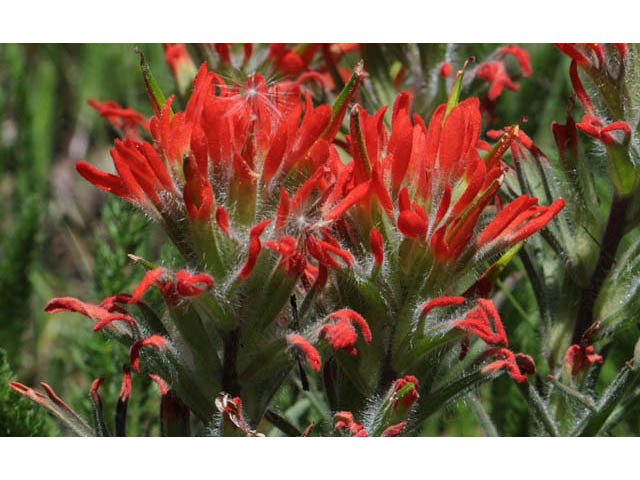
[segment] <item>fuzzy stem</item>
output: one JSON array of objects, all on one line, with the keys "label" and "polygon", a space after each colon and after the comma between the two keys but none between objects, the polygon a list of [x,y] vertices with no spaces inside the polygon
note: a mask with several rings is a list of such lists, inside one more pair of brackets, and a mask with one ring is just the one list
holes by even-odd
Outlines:
[{"label": "fuzzy stem", "polygon": [[239,329],[234,329],[227,334],[224,339],[223,375],[222,386],[224,392],[234,396],[240,396],[240,387],[237,376],[237,358],[239,342]]},{"label": "fuzzy stem", "polygon": [[584,334],[592,324],[594,305],[601,288],[613,265],[617,249],[624,234],[625,217],[629,204],[629,197],[621,197],[614,193],[609,215],[596,266],[592,274],[588,285],[581,290],[580,301],[572,338],[572,344],[581,344]]}]

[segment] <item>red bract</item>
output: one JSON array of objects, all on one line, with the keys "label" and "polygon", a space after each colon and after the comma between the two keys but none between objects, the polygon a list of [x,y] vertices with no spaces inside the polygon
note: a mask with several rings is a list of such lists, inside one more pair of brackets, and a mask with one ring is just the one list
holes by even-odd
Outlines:
[{"label": "red bract", "polygon": [[244,265],[238,275],[238,280],[242,281],[247,278],[252,271],[254,267],[261,249],[260,235],[262,234],[264,230],[269,224],[271,220],[268,220],[257,225],[250,230],[250,240],[248,257]]},{"label": "red bract", "polygon": [[128,303],[133,304],[138,302],[149,288],[156,284],[160,289],[166,301],[171,305],[177,304],[182,298],[199,296],[212,287],[214,283],[213,279],[209,276],[205,274],[192,274],[184,270],[177,272],[173,275],[170,271],[162,268],[157,268],[147,272],[144,278],[136,288]]},{"label": "red bract", "polygon": [[448,62],[444,62],[441,66],[439,71],[439,75],[443,78],[446,78],[450,76],[452,72],[452,67],[450,63]]},{"label": "red bract", "polygon": [[101,103],[95,100],[91,99],[87,103],[98,112],[103,117],[109,120],[110,123],[125,136],[127,136],[137,141],[141,141],[139,129],[149,132],[149,123],[142,114],[134,111],[130,108],[125,109],[117,103],[113,101],[109,101]]},{"label": "red bract", "polygon": [[342,350],[352,355],[357,355],[357,350],[354,345],[357,339],[357,334],[352,324],[358,325],[361,331],[363,338],[367,343],[371,343],[371,332],[365,319],[357,313],[351,310],[341,310],[331,314],[326,317],[325,322],[329,321],[333,319],[338,319],[337,323],[329,324],[325,324],[320,330],[320,337],[326,336],[331,346],[335,350]]},{"label": "red bract", "polygon": [[[391,404],[392,408],[401,412],[407,412],[419,398],[418,390],[419,386],[418,380],[413,376],[406,376],[395,381],[393,388],[394,393],[391,400]],[[397,394],[402,390],[409,384],[414,384],[409,391],[403,393],[401,397]]]},{"label": "red bract", "polygon": [[374,264],[378,266],[382,264],[384,260],[384,245],[383,238],[378,229],[372,228],[370,232],[370,248],[372,253],[374,257]]},{"label": "red bract", "polygon": [[366,431],[361,423],[354,421],[352,413],[347,411],[339,411],[334,416],[334,428],[337,430],[343,431],[350,434],[350,436],[355,437],[366,437],[368,436]]},{"label": "red bract", "polygon": [[[626,142],[632,131],[628,123],[619,120],[607,125],[596,114],[594,106],[582,84],[578,71],[578,65],[591,74],[595,71],[606,71],[604,50],[600,44],[556,44],[558,48],[572,58],[570,69],[570,79],[575,92],[586,112],[580,123],[576,125],[582,132],[601,141],[606,145],[617,143],[615,138],[608,132],[621,131],[623,135],[622,143]],[[624,65],[627,49],[625,44],[616,44],[620,58]],[[582,50],[578,49],[578,45],[582,45]]]},{"label": "red bract", "polygon": [[495,195],[502,181],[502,170],[500,158],[516,137],[518,130],[514,130],[504,137],[485,163],[478,153],[481,118],[478,99],[464,100],[447,114],[445,104],[435,110],[427,129],[417,115],[412,126],[408,111],[409,96],[400,94],[393,108],[391,135],[387,134],[381,121],[384,109],[372,117],[359,108],[352,109],[350,144],[353,161],[340,169],[335,185],[325,204],[325,220],[338,223],[349,218],[365,228],[381,211],[393,218],[392,197],[397,198],[397,228],[406,238],[428,245],[439,262],[455,264],[465,250],[495,253],[526,238],[544,227],[563,206],[561,199],[551,207],[540,207],[536,210],[522,211],[517,209],[528,197],[521,198],[507,213],[515,211],[523,215],[510,218],[515,224],[500,225],[507,217],[506,212],[480,240],[473,241],[479,217]]},{"label": "red bract", "polygon": [[319,371],[321,367],[321,361],[320,356],[316,349],[303,337],[299,335],[295,334],[291,334],[286,337],[286,342],[300,349],[305,355],[309,364],[314,371]]},{"label": "red bract", "polygon": [[593,346],[586,346],[574,344],[569,347],[565,355],[564,362],[565,369],[570,372],[571,376],[574,378],[583,371],[587,370],[595,363],[603,363],[603,358],[601,355],[595,354]]},{"label": "red bract", "polygon": [[130,357],[131,363],[136,372],[140,372],[139,363],[139,353],[142,348],[149,346],[151,346],[159,350],[167,349],[167,343],[164,338],[158,335],[153,335],[136,342],[131,348],[130,353]]},{"label": "red bract", "polygon": [[499,59],[503,59],[506,55],[511,55],[515,58],[519,65],[521,69],[523,74],[528,77],[530,76],[532,72],[530,62],[530,58],[529,53],[517,46],[513,45],[508,45],[498,49],[497,55]]},{"label": "red bract", "polygon": [[[134,318],[129,315],[123,310],[109,302],[103,306],[97,306],[85,303],[71,297],[62,297],[50,300],[45,307],[45,312],[52,314],[65,311],[79,313],[95,321],[93,331],[97,331],[110,324],[114,321],[122,321],[127,323],[132,330],[134,336],[139,332],[137,324]],[[124,313],[111,313],[116,308]]]},{"label": "red bract", "polygon": [[225,421],[228,422],[247,436],[254,437],[259,436],[263,436],[262,434],[258,434],[254,431],[250,430],[244,418],[242,410],[242,401],[240,397],[232,397],[228,394],[220,394],[215,400],[215,405],[219,412],[223,414]]},{"label": "red bract", "polygon": [[585,114],[582,119],[581,123],[576,124],[576,127],[586,134],[601,141],[606,145],[617,143],[616,139],[608,132],[619,131],[623,133],[623,143],[627,137],[631,136],[631,129],[627,123],[622,121],[617,121],[605,126],[599,118],[588,114]]},{"label": "red bract", "polygon": [[403,432],[406,423],[407,422],[403,421],[396,425],[393,425],[385,429],[381,435],[381,437],[395,437],[399,435]]},{"label": "red bract", "polygon": [[279,71],[288,76],[292,77],[296,77],[309,69],[309,65],[320,44],[311,44],[301,45],[295,48],[287,48],[286,44],[272,44],[269,51],[268,57],[274,64]]},{"label": "red bract", "polygon": [[457,305],[464,303],[465,299],[464,297],[440,297],[435,299],[434,299],[427,302],[421,306],[421,316],[427,315],[432,309],[437,308],[448,306]]},{"label": "red bract", "polygon": [[181,69],[185,69],[195,70],[195,66],[188,53],[184,43],[164,43],[163,47],[166,61],[169,66],[174,77],[178,77]]},{"label": "red bract", "polygon": [[503,359],[491,363],[482,368],[482,371],[486,373],[493,373],[504,367],[510,376],[519,383],[527,382],[527,377],[523,373],[531,374],[535,372],[535,366],[531,357],[521,354],[515,355],[509,350],[505,348],[488,349],[484,353],[485,356],[498,357]]},{"label": "red bract", "polygon": [[[506,346],[508,346],[507,336],[498,313],[491,301],[484,299],[478,299],[479,306],[470,312],[462,319],[453,321],[454,327],[469,333],[473,333],[490,345],[495,345],[502,343]],[[492,321],[495,332],[492,329],[490,320]]]},{"label": "red bract", "polygon": [[503,63],[497,61],[495,62],[481,64],[476,72],[476,77],[487,80],[490,84],[488,93],[488,97],[491,102],[495,101],[501,94],[504,88],[506,88],[512,91],[518,91],[520,87],[519,85],[514,83],[508,75],[505,67]]}]

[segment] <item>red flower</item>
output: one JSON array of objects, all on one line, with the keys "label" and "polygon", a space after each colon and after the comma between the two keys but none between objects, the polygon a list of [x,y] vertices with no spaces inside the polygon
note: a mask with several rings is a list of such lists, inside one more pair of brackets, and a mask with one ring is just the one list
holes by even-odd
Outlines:
[{"label": "red flower", "polygon": [[152,285],[156,285],[161,291],[166,301],[171,305],[176,305],[182,298],[199,296],[212,287],[214,283],[213,279],[209,276],[205,274],[192,274],[184,270],[175,273],[175,275],[163,268],[157,268],[147,272],[140,283],[135,289],[133,295],[129,301],[129,304],[133,304],[139,301],[145,293]]},{"label": "red flower", "polygon": [[130,357],[131,363],[136,372],[140,372],[139,365],[139,353],[142,348],[149,346],[151,346],[159,350],[163,350],[167,348],[167,343],[164,338],[158,335],[153,335],[137,342],[131,347],[130,352]]},{"label": "red flower", "polygon": [[425,303],[421,306],[421,316],[427,315],[432,309],[437,308],[454,305],[458,305],[464,303],[465,299],[464,297],[440,297],[429,301]]},{"label": "red flower", "polygon": [[370,241],[370,248],[372,253],[374,257],[374,265],[378,266],[382,264],[384,260],[384,245],[383,238],[378,229],[372,228],[369,235]]},{"label": "red flower", "polygon": [[407,422],[403,421],[396,425],[393,425],[385,429],[381,435],[383,437],[395,437],[399,435],[403,432],[406,423]]},{"label": "red flower", "polygon": [[582,119],[581,123],[577,123],[576,127],[586,134],[601,141],[606,145],[610,145],[616,143],[616,139],[608,132],[619,131],[623,132],[624,138],[630,137],[632,132],[630,126],[625,122],[621,121],[617,121],[603,127],[603,122],[598,118],[589,114],[585,114]]},{"label": "red flower", "polygon": [[493,373],[504,367],[510,376],[519,383],[527,382],[527,377],[522,373],[531,374],[535,374],[535,366],[532,359],[527,355],[521,354],[515,355],[509,350],[505,348],[493,348],[484,352],[484,356],[490,356],[502,358],[489,364],[482,368],[483,373]]},{"label": "red flower", "polygon": [[287,276],[292,276],[296,278],[308,271],[308,266],[303,246],[301,245],[296,246],[296,240],[292,237],[284,237],[276,241],[271,241],[265,242],[265,246],[276,253],[281,254],[281,259],[278,266]]},{"label": "red flower", "polygon": [[445,78],[449,77],[451,75],[452,71],[452,67],[450,63],[448,62],[444,62],[441,66],[439,72],[440,77]]},{"label": "red flower", "polygon": [[[126,311],[108,302],[103,306],[97,306],[85,303],[71,297],[61,297],[50,300],[45,307],[44,311],[51,314],[65,311],[79,313],[95,321],[93,331],[97,331],[101,329],[115,321],[123,321],[129,325],[135,338],[139,333],[139,329],[136,320],[127,314]],[[115,309],[124,313],[110,313]]]},{"label": "red flower", "polygon": [[[605,126],[603,121],[596,116],[595,110],[593,104],[590,99],[583,86],[578,73],[578,65],[585,67],[593,66],[575,47],[563,43],[563,47],[556,45],[573,58],[570,67],[570,78],[573,87],[586,112],[582,119],[581,123],[576,125],[582,132],[601,141],[606,145],[610,145],[616,143],[615,138],[608,132],[619,131],[623,132],[625,142],[627,137],[631,136],[631,127],[625,122],[621,121],[617,121]],[[599,69],[602,62],[602,47],[598,46],[600,48],[595,51],[600,51],[598,67]],[[625,55],[621,51],[621,56]]]},{"label": "red flower", "polygon": [[319,371],[321,367],[321,361],[320,356],[316,349],[303,337],[299,335],[295,334],[291,334],[286,337],[286,342],[300,349],[306,356],[308,362],[312,369],[316,371]]},{"label": "red flower", "polygon": [[523,74],[528,77],[531,75],[532,71],[531,72],[530,58],[529,54],[523,49],[515,45],[510,45],[499,48],[497,54],[498,59],[503,59],[506,55],[511,55],[515,58],[519,65],[521,69]]},{"label": "red flower", "polygon": [[519,85],[514,83],[508,75],[505,67],[503,63],[498,61],[495,62],[480,64],[476,72],[476,77],[487,80],[490,84],[488,95],[488,99],[493,103],[500,95],[505,87],[512,91],[518,91],[520,87]]},{"label": "red flower", "polygon": [[574,344],[569,347],[565,355],[564,363],[565,369],[571,373],[572,378],[575,378],[580,372],[588,370],[595,362],[600,364],[604,361],[602,356],[594,353],[594,346],[585,346]]},{"label": "red flower", "polygon": [[190,56],[187,51],[185,43],[164,43],[163,47],[165,55],[165,60],[169,66],[174,77],[179,77],[181,70],[187,70],[195,72],[196,68]]},{"label": "red flower", "polygon": [[[573,59],[573,61],[584,68],[593,68],[597,69],[602,67],[604,62],[604,50],[601,44],[597,43],[555,43],[554,45],[561,51]],[[621,57],[624,60],[626,53],[626,45],[624,44],[616,44]]]},{"label": "red flower", "polygon": [[162,378],[157,375],[153,374],[148,374],[149,378],[151,378],[158,386],[160,390],[160,392],[163,397],[167,394],[169,390],[169,386],[167,384]]},{"label": "red flower", "polygon": [[479,235],[476,240],[476,248],[497,248],[502,250],[523,240],[545,227],[554,216],[564,207],[565,203],[562,199],[556,200],[550,207],[536,206],[538,199],[523,195],[504,208],[500,212]]},{"label": "red flower", "polygon": [[[478,299],[479,306],[467,314],[463,319],[454,321],[453,324],[455,328],[466,332],[475,334],[489,345],[495,345],[502,343],[506,346],[508,346],[507,336],[498,313],[491,301],[484,299]],[[492,329],[490,320],[493,321],[493,326],[495,333]]]},{"label": "red flower", "polygon": [[88,104],[98,112],[101,116],[105,118],[118,130],[125,136],[137,141],[142,141],[139,131],[141,129],[147,132],[149,131],[149,123],[142,114],[134,111],[130,108],[125,109],[117,103],[113,101],[108,101],[102,103],[92,99],[88,99]]},{"label": "red flower", "polygon": [[229,422],[244,433],[246,435],[251,437],[262,436],[262,434],[258,434],[254,431],[250,430],[242,414],[242,402],[240,397],[232,397],[228,394],[225,393],[218,396],[215,400],[216,407],[224,416],[225,420]]},{"label": "red flower", "polygon": [[238,275],[238,280],[242,281],[248,277],[253,270],[259,254],[261,250],[260,236],[271,221],[267,220],[253,227],[250,231],[250,239],[248,257],[244,265]]},{"label": "red flower", "polygon": [[[418,391],[419,385],[417,378],[413,376],[407,376],[396,380],[393,387],[393,395],[391,401],[392,408],[401,412],[406,413],[418,399],[419,397]],[[414,384],[409,391],[404,393],[400,398],[397,393],[404,389],[409,384]]]},{"label": "red flower", "polygon": [[337,430],[343,431],[350,434],[350,436],[355,437],[366,437],[368,436],[362,424],[354,421],[352,413],[347,411],[339,411],[334,416],[334,428]]},{"label": "red flower", "polygon": [[357,339],[357,335],[353,325],[355,324],[360,328],[362,336],[366,343],[370,343],[372,339],[371,331],[365,319],[355,311],[346,309],[331,313],[326,317],[325,322],[334,319],[338,319],[337,323],[329,324],[325,324],[320,330],[320,336],[326,336],[331,346],[335,350],[342,350],[352,355],[356,355],[358,350],[354,347]]}]

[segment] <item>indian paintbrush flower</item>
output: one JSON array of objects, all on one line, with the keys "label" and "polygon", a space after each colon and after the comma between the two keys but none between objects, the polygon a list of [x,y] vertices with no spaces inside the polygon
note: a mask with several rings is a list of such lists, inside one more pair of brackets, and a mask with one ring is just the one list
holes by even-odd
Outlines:
[{"label": "indian paintbrush flower", "polygon": [[[503,367],[519,383],[535,370],[529,358],[509,351],[507,335],[493,302],[475,295],[464,282],[497,255],[543,229],[565,205],[561,198],[544,207],[526,193],[507,203],[497,198],[507,168],[501,156],[520,139],[517,126],[504,133],[493,147],[480,140],[482,125],[479,99],[458,100],[463,71],[456,75],[449,101],[437,107],[429,120],[412,113],[412,92],[400,92],[389,113],[386,106],[371,114],[355,102],[366,74],[359,64],[332,105],[316,105],[297,81],[268,82],[258,74],[250,74],[243,85],[228,85],[204,63],[193,78],[193,88],[183,111],[177,111],[175,96],[164,101],[144,73],[155,112],[148,126],[129,111],[111,105],[95,107],[125,134],[110,151],[116,174],[99,171],[87,162],[78,162],[77,171],[92,184],[139,207],[162,226],[184,259],[185,266],[177,271],[133,257],[148,270],[132,294],[119,294],[93,306],[72,298],[57,298],[48,303],[46,312],[73,311],[94,320],[94,330],[106,329],[128,345],[133,371],[151,374],[161,389],[165,414],[191,410],[205,425],[219,414],[219,433],[253,435],[275,392],[298,365],[303,388],[308,388],[304,362],[336,390],[331,398],[336,430],[366,437],[366,429],[347,412],[365,408],[368,398],[385,398],[370,434],[396,436],[430,413],[416,406],[438,388],[456,393],[469,385],[446,379],[444,356],[461,340],[465,354],[459,357],[476,383]],[[281,71],[294,78],[306,71],[318,46],[289,47],[273,45],[268,57]],[[183,45],[166,45],[166,56],[179,85],[192,62]],[[499,60],[483,76],[492,82],[489,97],[495,101],[503,86],[515,89]],[[153,285],[160,290],[167,312],[160,314],[141,300]],[[497,56],[514,55],[526,76],[530,73],[527,55],[515,47],[505,47]],[[465,360],[471,336],[494,348]],[[216,50],[224,62],[230,63],[228,48],[217,43]],[[328,48],[324,54],[343,55],[347,47]],[[123,382],[122,411],[131,391]],[[17,390],[41,402],[41,397],[17,386]],[[97,406],[99,381],[90,392]],[[487,356],[500,359],[479,368]],[[348,112],[348,127],[341,131]],[[295,299],[302,298],[299,311]]]}]

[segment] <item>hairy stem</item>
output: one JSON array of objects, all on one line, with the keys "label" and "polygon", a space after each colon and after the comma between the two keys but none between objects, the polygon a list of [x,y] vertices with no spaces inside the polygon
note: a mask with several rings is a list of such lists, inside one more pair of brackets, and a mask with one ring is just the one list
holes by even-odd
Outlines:
[{"label": "hairy stem", "polygon": [[604,281],[612,268],[617,250],[624,233],[624,220],[629,204],[629,197],[620,197],[614,193],[609,216],[595,269],[592,274],[588,285],[581,290],[580,301],[572,338],[572,344],[580,344],[587,329],[593,324],[593,313],[595,302]]},{"label": "hairy stem", "polygon": [[240,386],[238,382],[237,371],[237,358],[239,342],[239,329],[234,329],[227,334],[224,339],[223,377],[222,382],[223,391],[231,395],[236,396],[240,396]]}]

